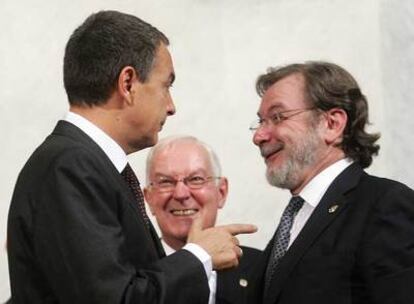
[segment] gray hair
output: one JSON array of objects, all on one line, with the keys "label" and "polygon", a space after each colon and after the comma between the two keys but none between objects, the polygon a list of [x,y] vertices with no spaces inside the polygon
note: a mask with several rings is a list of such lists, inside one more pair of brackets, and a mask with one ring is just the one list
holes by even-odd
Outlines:
[{"label": "gray hair", "polygon": [[303,76],[305,80],[305,95],[308,99],[309,105],[316,108],[321,112],[326,112],[333,108],[339,108],[344,110],[347,114],[347,124],[343,133],[343,137],[342,141],[339,145],[344,152],[346,156],[357,162],[364,168],[370,166],[373,156],[377,155],[380,147],[376,142],[380,138],[380,133],[368,133],[365,128],[369,125],[368,114],[368,105],[367,98],[363,95],[357,82],[351,74],[343,68],[335,64],[321,61],[309,61],[309,62],[293,64],[268,69],[268,72],[258,77],[256,84],[256,90],[261,98],[264,94],[273,84],[286,77],[295,74],[299,74]]},{"label": "gray hair", "polygon": [[176,136],[171,136],[163,138],[164,139],[159,140],[157,144],[151,148],[147,156],[146,163],[146,182],[147,186],[150,183],[149,178],[150,173],[150,169],[152,165],[153,158],[156,153],[167,147],[179,142],[191,142],[199,146],[204,148],[207,152],[212,170],[214,176],[221,177],[221,167],[218,156],[214,151],[209,145],[193,136],[183,135],[174,135]]}]

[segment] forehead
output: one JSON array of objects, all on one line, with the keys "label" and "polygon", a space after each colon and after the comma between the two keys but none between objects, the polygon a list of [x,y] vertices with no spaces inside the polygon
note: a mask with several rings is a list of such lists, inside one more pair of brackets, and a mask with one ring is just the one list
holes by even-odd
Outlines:
[{"label": "forehead", "polygon": [[195,171],[203,171],[209,174],[212,170],[212,167],[209,155],[206,149],[202,146],[196,143],[183,141],[183,142],[178,141],[168,144],[164,147],[160,148],[160,150],[156,151],[153,157],[150,173],[152,174],[156,173],[173,175],[178,174],[189,174]]},{"label": "forehead", "polygon": [[272,109],[281,110],[300,109],[306,107],[305,96],[304,98],[305,82],[304,77],[300,74],[296,73],[283,78],[272,85],[267,89],[262,98],[261,104],[259,110],[259,114],[265,113],[271,111]]},{"label": "forehead", "polygon": [[171,82],[173,81],[175,76],[173,64],[171,55],[168,49],[165,44],[161,43],[159,47],[157,49],[152,69],[149,77],[162,77],[171,78]]}]

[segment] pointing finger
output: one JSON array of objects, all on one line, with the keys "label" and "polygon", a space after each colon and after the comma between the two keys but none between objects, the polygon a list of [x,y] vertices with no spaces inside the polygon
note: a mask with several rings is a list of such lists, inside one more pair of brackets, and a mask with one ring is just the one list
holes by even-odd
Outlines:
[{"label": "pointing finger", "polygon": [[231,224],[227,225],[219,226],[223,229],[227,231],[231,234],[233,235],[244,234],[248,234],[256,232],[258,230],[257,226],[249,224]]}]

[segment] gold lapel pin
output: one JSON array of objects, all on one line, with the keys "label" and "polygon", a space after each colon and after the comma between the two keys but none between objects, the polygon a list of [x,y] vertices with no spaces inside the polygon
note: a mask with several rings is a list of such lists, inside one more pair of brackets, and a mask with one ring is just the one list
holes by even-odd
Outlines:
[{"label": "gold lapel pin", "polygon": [[339,207],[339,205],[335,204],[336,205],[332,205],[328,210],[329,213],[333,213],[336,212],[336,211]]}]

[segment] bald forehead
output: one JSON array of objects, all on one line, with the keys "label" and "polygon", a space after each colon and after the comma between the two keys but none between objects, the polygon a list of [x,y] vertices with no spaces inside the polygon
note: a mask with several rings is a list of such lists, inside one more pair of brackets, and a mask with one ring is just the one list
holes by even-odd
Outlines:
[{"label": "bald forehead", "polygon": [[209,153],[205,147],[200,143],[195,140],[191,139],[179,139],[163,144],[158,147],[155,147],[152,158],[150,166],[151,171],[155,169],[160,162],[167,163],[178,163],[183,164],[188,163],[197,159],[200,165],[202,165],[206,171],[211,172],[212,170],[212,166],[210,158]]}]

